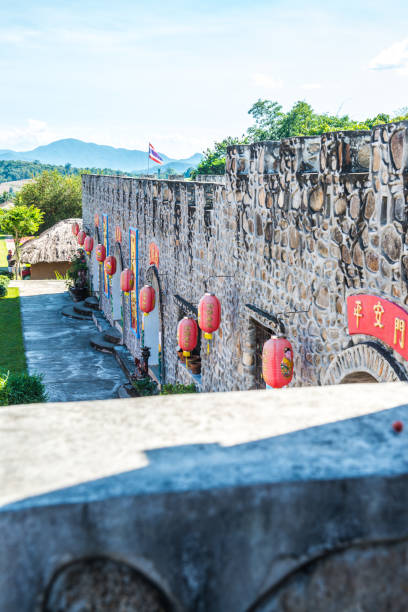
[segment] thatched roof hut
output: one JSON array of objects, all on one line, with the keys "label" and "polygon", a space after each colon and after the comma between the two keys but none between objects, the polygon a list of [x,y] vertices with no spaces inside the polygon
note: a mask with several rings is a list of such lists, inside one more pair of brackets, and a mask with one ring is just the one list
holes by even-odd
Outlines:
[{"label": "thatched roof hut", "polygon": [[72,223],[77,222],[82,229],[82,219],[76,218],[70,218],[59,222],[50,228],[41,233],[38,237],[27,241],[21,248],[21,261],[26,264],[31,264],[31,278],[40,279],[55,278],[55,271],[64,274],[68,268],[72,259],[75,255],[79,248],[76,237],[72,232]]},{"label": "thatched roof hut", "polygon": [[73,218],[62,220],[43,232],[38,237],[27,241],[21,248],[21,261],[28,264],[67,262],[71,261],[79,247],[76,238],[72,232],[72,223],[77,222],[82,228],[82,219]]}]

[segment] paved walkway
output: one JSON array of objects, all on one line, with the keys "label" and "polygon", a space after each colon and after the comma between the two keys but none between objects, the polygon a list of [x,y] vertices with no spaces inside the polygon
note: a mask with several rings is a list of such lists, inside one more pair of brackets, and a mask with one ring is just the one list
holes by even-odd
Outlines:
[{"label": "paved walkway", "polygon": [[89,338],[98,331],[92,321],[71,319],[61,315],[62,307],[73,303],[65,288],[64,282],[56,281],[14,281],[11,286],[18,286],[20,290],[23,331],[27,363],[29,372],[43,374],[49,401],[58,402],[116,398],[119,386],[127,380],[113,355],[99,352],[89,346]]}]

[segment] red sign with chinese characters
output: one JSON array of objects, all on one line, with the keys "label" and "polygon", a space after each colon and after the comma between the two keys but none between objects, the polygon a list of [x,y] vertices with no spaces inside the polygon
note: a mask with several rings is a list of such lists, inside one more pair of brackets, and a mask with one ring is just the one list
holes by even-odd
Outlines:
[{"label": "red sign with chinese characters", "polygon": [[96,213],[95,212],[94,219],[94,225],[97,227],[99,227],[99,215]]},{"label": "red sign with chinese characters", "polygon": [[155,243],[151,242],[149,248],[149,265],[155,265],[158,269],[159,265],[159,249],[158,247]]},{"label": "red sign with chinese characters", "polygon": [[122,239],[122,235],[121,228],[118,226],[116,226],[115,229],[115,242],[117,242],[121,243]]},{"label": "red sign with chinese characters", "polygon": [[350,334],[362,334],[372,336],[381,340],[392,348],[408,361],[408,340],[407,336],[408,328],[408,313],[402,308],[394,303],[374,295],[360,294],[347,297],[348,326]]}]

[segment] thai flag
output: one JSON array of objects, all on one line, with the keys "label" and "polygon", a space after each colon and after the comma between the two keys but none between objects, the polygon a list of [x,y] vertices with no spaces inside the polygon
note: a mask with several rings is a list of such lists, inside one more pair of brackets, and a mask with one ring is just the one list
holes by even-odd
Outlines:
[{"label": "thai flag", "polygon": [[156,151],[151,143],[149,143],[149,158],[153,161],[161,165],[164,161],[162,158]]}]

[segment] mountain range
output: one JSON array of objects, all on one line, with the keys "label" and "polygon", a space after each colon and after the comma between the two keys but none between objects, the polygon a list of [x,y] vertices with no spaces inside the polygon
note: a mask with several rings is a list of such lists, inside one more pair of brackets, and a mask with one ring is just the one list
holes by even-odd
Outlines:
[{"label": "mountain range", "polygon": [[[147,171],[147,152],[90,143],[75,139],[61,139],[44,146],[40,146],[30,151],[18,152],[10,150],[0,150],[0,160],[38,161],[45,163],[59,165],[71,164],[73,166],[81,168],[110,168],[127,172],[138,172]],[[159,168],[164,172],[171,167],[177,172],[181,173],[191,167],[196,167],[203,157],[199,152],[189,158],[176,160],[160,153],[164,161],[162,166],[150,161],[150,172]]]}]

